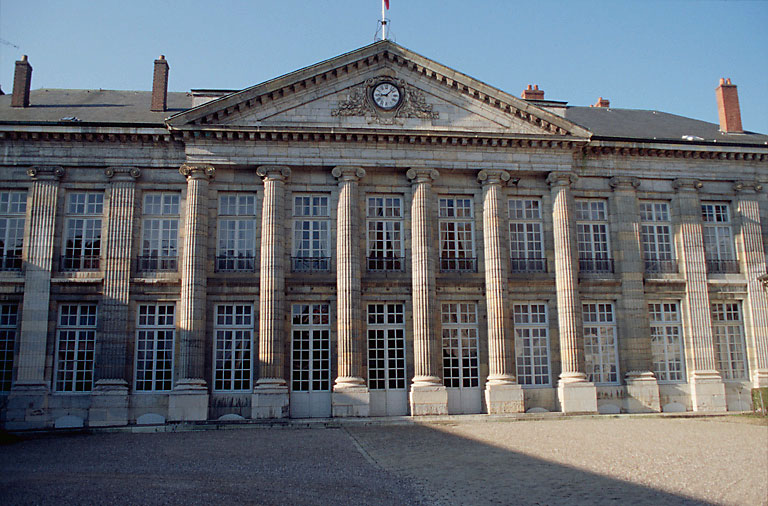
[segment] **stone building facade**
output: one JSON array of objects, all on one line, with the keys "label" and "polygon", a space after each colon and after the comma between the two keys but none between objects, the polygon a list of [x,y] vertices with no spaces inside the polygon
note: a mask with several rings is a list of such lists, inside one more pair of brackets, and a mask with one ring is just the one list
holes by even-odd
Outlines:
[{"label": "stone building facade", "polygon": [[153,92],[30,89],[32,68],[26,58],[17,63],[13,95],[0,97],[0,263],[0,354],[3,424],[9,428],[97,426],[247,418],[380,416],[454,413],[723,411],[749,409],[749,388],[768,385],[768,299],[764,287],[768,225],[768,136],[742,131],[735,86],[725,81],[717,88],[721,126],[663,113],[612,108],[602,97],[594,107],[571,107],[530,86],[519,99],[385,40],[244,90],[194,90],[189,93],[167,93],[169,63],[156,59]]}]

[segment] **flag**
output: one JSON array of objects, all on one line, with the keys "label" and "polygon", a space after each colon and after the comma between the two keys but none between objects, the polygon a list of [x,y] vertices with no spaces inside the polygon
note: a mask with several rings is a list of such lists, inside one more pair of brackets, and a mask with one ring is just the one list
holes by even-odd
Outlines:
[{"label": "flag", "polygon": [[387,10],[389,10],[390,6],[389,5],[389,0],[383,0],[383,2]]}]

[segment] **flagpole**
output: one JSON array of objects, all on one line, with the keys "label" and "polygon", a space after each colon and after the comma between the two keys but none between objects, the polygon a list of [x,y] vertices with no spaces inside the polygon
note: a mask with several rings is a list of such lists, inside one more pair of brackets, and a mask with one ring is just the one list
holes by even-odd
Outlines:
[{"label": "flagpole", "polygon": [[386,17],[385,0],[381,0],[381,10],[382,14],[381,18],[382,28],[382,40],[386,40],[386,23],[387,25]]}]

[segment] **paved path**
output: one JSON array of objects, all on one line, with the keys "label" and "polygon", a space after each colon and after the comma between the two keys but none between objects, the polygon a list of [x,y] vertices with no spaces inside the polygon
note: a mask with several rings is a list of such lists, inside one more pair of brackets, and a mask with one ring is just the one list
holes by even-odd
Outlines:
[{"label": "paved path", "polygon": [[579,418],[527,421],[482,421],[453,417],[447,422],[418,425],[345,425],[341,428],[252,428],[147,434],[126,433],[48,436],[0,446],[0,504],[208,504],[212,503],[303,504],[689,504],[705,502],[720,504],[768,504],[768,427],[737,423],[726,418],[696,419],[643,418]]}]

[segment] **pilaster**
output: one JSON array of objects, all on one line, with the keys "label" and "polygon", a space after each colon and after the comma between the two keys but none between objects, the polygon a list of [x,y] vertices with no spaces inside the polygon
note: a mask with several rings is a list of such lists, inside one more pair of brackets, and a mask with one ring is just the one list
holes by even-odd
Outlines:
[{"label": "pilaster", "polygon": [[674,181],[680,212],[681,236],[683,245],[681,270],[686,281],[686,298],[688,329],[691,347],[685,351],[691,354],[689,377],[691,388],[691,397],[694,411],[726,411],[725,388],[721,377],[716,368],[710,304],[707,281],[706,263],[703,243],[700,200],[697,192],[703,185],[699,180],[682,178]]},{"label": "pilaster", "polygon": [[489,374],[486,384],[485,397],[488,413],[492,414],[524,412],[524,395],[521,386],[516,382],[514,362],[515,358],[514,341],[507,284],[508,276],[508,250],[501,226],[503,210],[501,185],[510,179],[509,172],[498,170],[482,170],[477,174],[483,190],[484,261],[487,310],[487,323],[489,354]]},{"label": "pilaster", "polygon": [[615,248],[621,279],[622,296],[619,304],[621,317],[619,321],[619,355],[622,361],[627,390],[627,396],[624,403],[624,410],[630,413],[647,412],[660,412],[660,404],[658,384],[652,370],[652,356],[650,338],[650,325],[643,284],[644,268],[640,238],[639,209],[636,192],[641,183],[637,177],[612,177],[609,183],[614,192],[612,204],[612,213],[616,220],[618,231]]},{"label": "pilaster", "polygon": [[288,386],[284,378],[285,350],[284,322],[285,318],[285,239],[283,231],[283,205],[285,180],[292,174],[290,168],[283,166],[262,166],[257,169],[257,174],[264,180],[264,194],[262,212],[259,308],[259,346],[260,376],[255,385],[252,400],[252,418],[281,418],[289,416],[289,397]]},{"label": "pilaster", "polygon": [[187,180],[184,234],[180,266],[181,270],[181,292],[178,323],[180,342],[176,383],[169,399],[169,420],[176,421],[206,420],[208,415],[208,391],[204,375],[204,352],[206,325],[207,247],[207,205],[209,181],[214,178],[215,168],[208,165],[191,165],[185,164],[178,170]]},{"label": "pilaster", "polygon": [[547,179],[551,189],[553,205],[553,223],[555,258],[555,278],[557,294],[558,316],[558,326],[560,337],[561,372],[558,384],[558,400],[561,411],[565,413],[586,412],[597,412],[596,388],[593,383],[588,382],[584,371],[583,332],[577,270],[576,245],[573,230],[571,185],[579,178],[572,172],[551,172]]},{"label": "pilaster", "polygon": [[411,180],[413,191],[411,212],[412,228],[412,271],[414,350],[414,366],[415,372],[410,393],[410,406],[412,415],[447,414],[447,392],[439,374],[438,359],[440,352],[437,338],[439,331],[439,309],[437,303],[435,273],[437,253],[433,243],[433,228],[435,223],[432,181],[439,177],[439,171],[432,169],[409,169],[405,175]]},{"label": "pilaster", "polygon": [[337,243],[336,247],[337,259],[337,330],[338,352],[338,376],[335,381],[332,396],[332,412],[334,417],[369,415],[370,395],[362,375],[362,357],[363,339],[361,297],[361,261],[359,251],[359,241],[362,236],[359,225],[358,180],[365,176],[365,171],[358,167],[335,167],[331,174],[339,180],[339,198],[337,210]]}]

